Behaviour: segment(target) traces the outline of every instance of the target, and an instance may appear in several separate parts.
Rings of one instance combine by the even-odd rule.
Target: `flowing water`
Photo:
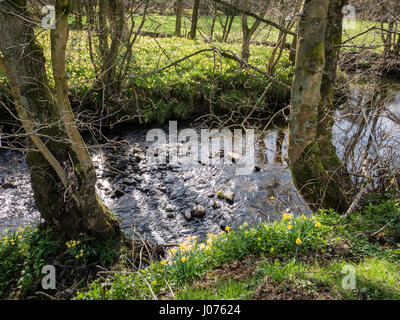
[[[296,214],[309,214],[310,210],[293,184],[285,161],[287,133],[287,129],[273,129],[258,136],[255,148],[256,152],[255,169],[251,174],[242,176],[236,175],[236,164],[216,165],[201,164],[190,166],[178,164],[152,164],[147,161],[146,151],[150,144],[146,139],[147,129],[126,128],[117,134],[119,143],[112,147],[92,147],[91,152],[98,176],[97,188],[99,196],[120,220],[123,230],[130,236],[134,230],[143,237],[158,244],[173,243],[179,242],[189,235],[203,237],[208,233],[216,233],[228,225],[234,228],[244,222],[269,221],[280,219],[282,213],[288,209]],[[25,154],[8,150],[0,150],[0,227],[0,231],[38,222],[40,217],[34,203],[28,170],[25,161]],[[333,130],[335,144],[341,159],[345,156],[347,147],[360,126],[356,116],[350,112],[351,107],[360,103],[359,95],[361,91],[355,88],[348,106],[338,113],[339,118]],[[356,154],[365,149],[368,142],[368,128],[387,132],[385,148],[378,148],[382,156],[398,142],[387,137],[400,137],[397,130],[399,124],[385,116],[380,115],[378,123],[365,125],[362,141],[354,147],[361,149]],[[388,100],[386,105],[394,116],[400,116],[400,93]],[[197,205],[202,205],[205,209],[205,214],[202,218],[189,217],[189,212]],[[219,191],[225,193],[229,191],[234,193],[233,204],[217,197]],[[161,128],[168,131],[165,126]]]

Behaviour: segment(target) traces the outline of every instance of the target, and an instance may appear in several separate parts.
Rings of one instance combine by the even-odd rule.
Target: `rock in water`
[[[174,212],[176,209],[173,205],[169,204],[168,203],[165,209],[167,212]]]
[[[125,159],[121,159],[118,163],[116,167],[119,170],[123,171],[127,168],[128,164],[128,161]]]
[[[223,197],[228,203],[232,204],[234,200],[234,193],[232,191],[228,191],[224,193],[223,196]]]
[[[187,210],[184,214],[184,215],[186,219],[187,221],[188,219],[188,221],[192,219],[192,215],[190,210]]]
[[[175,213],[171,211],[170,211],[168,212],[167,213],[167,217],[170,218],[175,218]]]
[[[115,189],[111,196],[111,198],[118,198],[124,195],[125,193],[125,192],[118,188],[116,189]]]
[[[192,210],[191,214],[192,216],[197,218],[201,218],[206,214],[206,210],[205,210],[204,206],[200,205],[198,205]]]
[[[136,181],[130,178],[124,178],[123,181],[124,184],[128,186],[136,185],[137,183]]]
[[[214,201],[212,205],[212,206],[214,209],[218,209],[221,208],[221,204],[219,202],[215,201]]]

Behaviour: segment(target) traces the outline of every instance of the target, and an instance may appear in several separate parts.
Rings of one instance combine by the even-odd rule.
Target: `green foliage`
[[[30,288],[38,278],[42,267],[48,263],[48,258],[55,255],[59,247],[59,243],[51,234],[51,229],[40,230],[37,228],[27,227],[23,229],[19,228],[17,231],[8,231],[4,234],[1,234],[0,243],[0,297],[7,295],[11,297],[17,294],[22,295]]]
[[[370,203],[364,208],[363,213],[362,221],[361,221],[364,225],[360,227],[365,229],[369,228],[373,228],[377,230],[382,226],[386,226],[387,227],[383,230],[386,235],[391,237],[391,243],[395,242],[400,236],[400,205],[399,200],[394,198],[395,199],[389,199],[377,204]]]
[[[10,298],[14,297],[23,298],[40,284],[42,267],[55,261],[59,261],[62,264],[71,266],[71,273],[74,273],[76,266],[93,263],[108,266],[114,262],[119,255],[119,244],[114,241],[110,241],[99,242],[85,235],[76,240],[71,240],[64,244],[59,239],[53,232],[51,228],[43,228],[26,226],[15,231],[7,231],[3,234],[0,234],[0,297]]]
[[[236,259],[240,259],[247,255],[264,253],[269,254],[278,253],[284,255],[321,249],[325,243],[324,237],[330,232],[330,227],[321,225],[316,217],[294,217],[289,214],[284,214],[283,219],[279,222],[273,224],[263,223],[255,227],[251,227],[246,223],[233,231],[229,226],[223,231],[218,234],[208,234],[205,242],[198,242],[196,237],[190,237],[178,247],[170,250],[168,259],[151,264],[148,268],[140,270],[140,272],[127,275],[118,273],[102,281],[96,281],[91,284],[89,291],[78,293],[76,299],[135,299],[150,298],[154,295],[168,290],[168,285],[181,286],[201,276],[224,263]],[[128,287],[135,288],[126,291],[121,289],[129,283]]]
[[[271,264],[266,260],[265,260],[259,264],[257,270],[256,270],[258,274],[262,274],[265,276],[270,277],[274,280],[280,283],[286,279],[293,274],[301,271],[301,265],[297,264],[294,259],[286,264],[282,264],[281,260],[275,259],[273,264]]]
[[[125,106],[122,113],[136,117],[143,122],[156,121],[162,123],[168,117],[186,119],[194,112],[199,112],[199,108],[204,107],[208,110],[210,98],[215,101],[214,105],[217,110],[233,110],[242,106],[254,104],[262,93],[269,82],[266,78],[258,74],[251,74],[235,62],[212,52],[204,52],[162,71],[156,72],[177,60],[200,50],[212,48],[210,44],[204,42],[175,37],[156,39],[144,36],[139,38],[132,49],[132,60],[129,66],[128,79],[124,84],[122,102]],[[101,64],[100,54],[98,50],[98,39],[93,36],[93,57],[90,57],[87,36],[84,31],[71,30],[66,53],[66,66],[72,103],[83,103],[92,107],[100,101],[98,95],[94,92],[96,75],[92,60],[98,68]],[[276,68],[276,77],[287,85],[292,82],[293,70],[286,50]],[[253,45],[251,49],[252,55],[249,62],[263,70],[273,49],[259,45]],[[286,90],[271,84],[266,101],[278,105],[287,101],[289,97]],[[39,33],[38,38],[44,49],[46,60],[46,69],[50,80],[52,80],[50,42],[49,33]],[[240,44],[217,44],[218,50],[230,50],[240,56]],[[120,70],[124,58],[122,53],[118,61],[117,75],[127,69]]]
[[[66,242],[65,245],[67,248],[65,251],[65,259],[67,263],[89,264],[95,261],[104,266],[111,265],[115,261],[118,256],[118,245],[115,241],[111,240],[107,240],[102,242],[94,241],[95,239],[85,235],[76,240],[71,240]]]
[[[268,279],[300,294],[305,293],[325,299],[398,299],[400,295],[400,249],[398,245],[389,248],[376,242],[371,242],[366,234],[369,228],[378,229],[392,221],[389,233],[397,229],[398,222],[394,220],[398,209],[398,201],[390,198],[365,207],[361,214],[354,214],[347,218],[330,210],[320,210],[312,217],[300,216],[296,217],[289,213],[284,213],[280,222],[262,223],[256,226],[249,226],[246,222],[236,230],[227,227],[225,231],[218,234],[208,234],[205,241],[199,241],[194,237],[190,237],[177,248],[171,249],[167,258],[152,264],[139,272],[119,273],[92,283],[88,291],[79,293],[75,299],[150,299],[157,295],[164,294],[175,288],[175,299],[246,299],[253,298],[257,287]],[[254,267],[256,276],[244,281],[236,282],[231,279],[219,279],[216,283],[198,288],[192,283],[214,269],[233,260],[239,260],[250,255],[262,256],[261,260]],[[356,286],[355,290],[343,288],[343,266],[353,266],[356,277]],[[343,251],[342,246],[347,246]]]

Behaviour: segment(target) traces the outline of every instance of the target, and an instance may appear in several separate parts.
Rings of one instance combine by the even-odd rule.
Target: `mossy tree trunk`
[[[289,142],[288,153],[291,169],[292,177],[296,186],[313,209],[320,207],[331,208],[344,211],[347,207],[345,195],[340,185],[329,172],[331,168],[340,163],[337,157],[331,141],[331,133],[328,127],[333,124],[333,119],[323,120],[319,113],[324,109],[328,108],[325,102],[328,96],[326,92],[322,91],[323,78],[327,77],[326,70],[333,67],[326,54],[326,41],[332,41],[330,34],[332,30],[332,19],[328,17],[328,9],[337,10],[336,5],[328,0],[305,0],[302,16],[298,29],[298,40],[296,52],[295,74],[292,87],[291,102],[291,114],[289,124]],[[329,91],[329,101],[333,102],[333,91]],[[336,78],[336,67],[335,72],[328,76]],[[327,154],[327,147],[330,151],[335,152]]]
[[[71,5],[70,1],[56,1],[57,27],[52,33],[52,61],[56,87],[56,101],[54,101],[46,74],[43,50],[34,39],[34,23],[26,23],[30,20],[26,1],[5,1],[0,4],[0,67],[6,76],[12,90],[18,114],[23,126],[29,137],[27,161],[30,172],[35,201],[43,219],[50,225],[65,239],[72,239],[83,232],[102,239],[120,237],[119,221],[112,217],[109,211],[98,199],[95,190],[96,174],[86,147],[74,124],[74,118],[69,103],[65,67],[65,53],[68,29],[68,13]],[[21,17],[26,17],[24,22]]]
[[[321,87],[321,101],[318,112],[318,142],[323,152],[321,152],[321,159],[324,167],[332,178],[330,184],[341,186],[345,189],[351,188],[351,180],[346,168],[342,164],[337,155],[336,149],[332,142],[332,131],[334,123],[335,104],[334,100],[335,96],[335,88],[337,76],[338,64],[340,57],[340,44],[342,43],[343,23],[342,8],[349,2],[345,0],[330,0],[328,12],[325,45],[325,63]],[[344,209],[348,206],[344,196],[345,191],[340,189],[340,195],[338,207]]]

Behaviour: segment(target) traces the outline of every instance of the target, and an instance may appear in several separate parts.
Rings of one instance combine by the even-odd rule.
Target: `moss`
[[[325,47],[323,42],[319,40],[312,48],[310,54],[306,55],[303,60],[303,66],[306,71],[313,74],[320,71],[322,66],[325,64]]]
[[[77,163],[74,167],[75,174],[78,179],[79,179],[80,185],[83,185],[85,182],[85,176],[83,167],[81,163],[77,162]]]
[[[329,209],[332,208],[343,211],[347,210],[347,203],[342,189],[339,183],[334,183],[330,173],[325,167],[323,158],[321,154],[319,142],[315,141],[306,147],[306,148],[303,152],[302,157],[291,166],[291,170],[294,183],[304,198],[311,208],[316,209],[320,207]]]

